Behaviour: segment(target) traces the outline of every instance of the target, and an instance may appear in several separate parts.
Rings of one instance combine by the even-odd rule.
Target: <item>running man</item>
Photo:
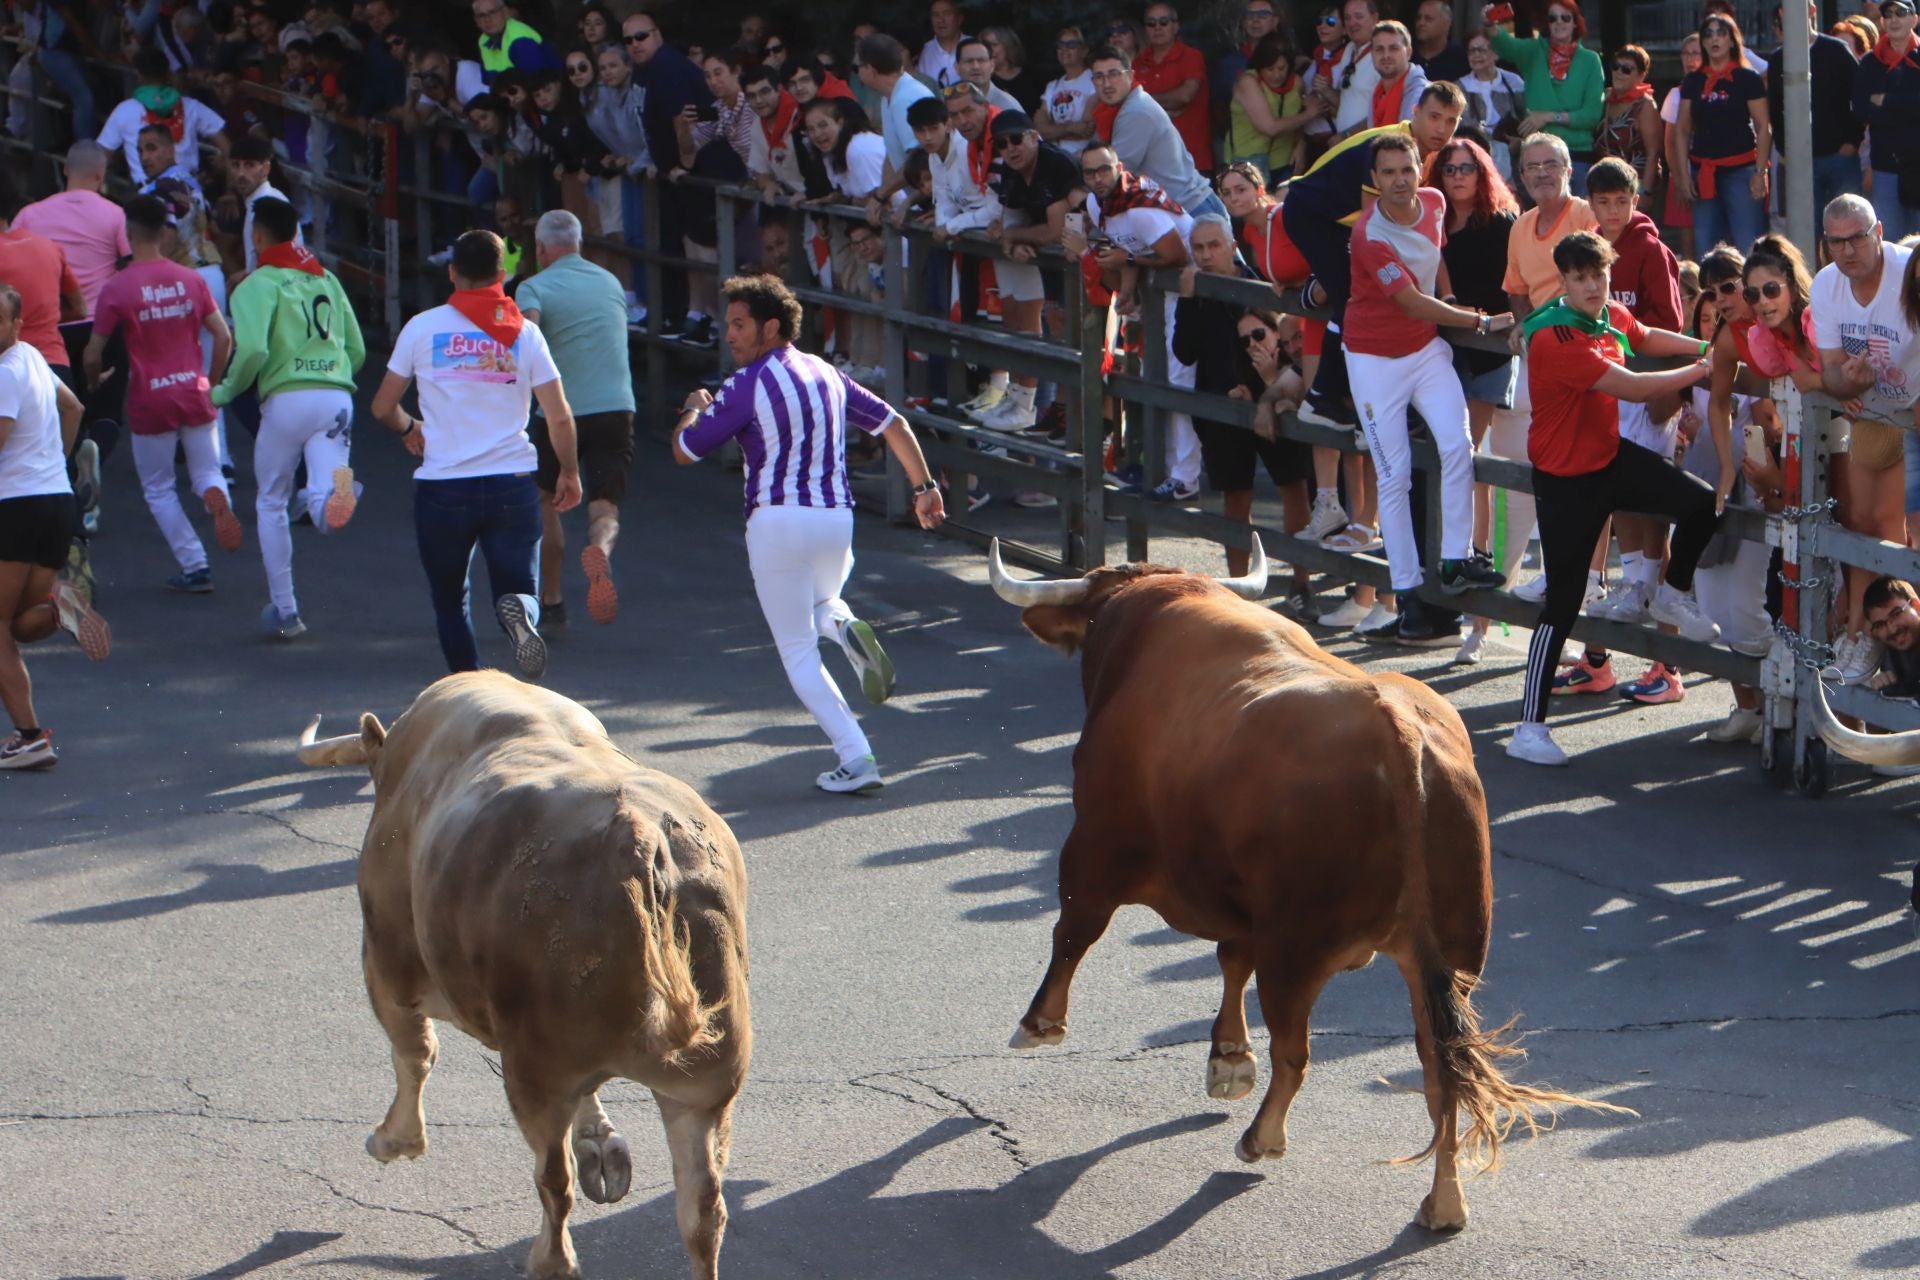
[[[79,514],[66,469],[66,455],[77,436],[82,409],[79,400],[55,375],[33,344],[19,340],[22,300],[15,288],[0,282],[0,622],[0,702],[14,724],[14,732],[0,742],[0,769],[32,769],[50,767],[57,759],[51,733],[40,725],[32,700],[32,685],[18,646],[47,638],[57,629],[69,630],[90,660],[104,660],[111,647],[110,630],[71,582],[57,577],[79,525]]]
[[[89,389],[99,389],[115,372],[101,367],[108,342],[120,333],[129,367],[125,416],[147,505],[176,558],[179,571],[165,582],[171,590],[208,594],[213,588],[206,551],[182,508],[176,485],[175,449],[183,450],[193,487],[213,521],[216,539],[224,551],[238,552],[243,540],[242,525],[231,509],[229,490],[221,468],[207,377],[202,368],[201,331],[212,335],[214,371],[223,369],[232,352],[232,338],[207,285],[198,273],[169,259],[177,234],[170,208],[157,196],[140,196],[125,211],[126,234],[132,249],[132,263],[102,287],[83,361]]]
[[[783,283],[771,277],[736,277],[725,282],[725,339],[736,368],[715,397],[698,388],[688,396],[674,434],[674,457],[680,465],[694,464],[737,435],[745,456],[746,543],[757,595],[793,689],[832,741],[840,764],[815,780],[822,790],[845,793],[873,792],[884,784],[869,742],[819,657],[819,639],[837,642],[853,665],[868,701],[883,703],[893,690],[895,674],[870,625],[855,618],[840,594],[852,570],[852,499],[844,464],[848,425],[882,437],[911,480],[915,514],[922,528],[933,529],[944,520],[943,500],[908,423],[884,402],[826,362],[790,346],[803,320],[801,305]]]
[[[539,460],[527,430],[531,404],[538,400],[558,465],[553,508],[562,513],[580,505],[581,493],[574,420],[547,342],[539,326],[529,325],[503,288],[504,242],[491,231],[469,231],[455,242],[448,270],[455,290],[447,303],[414,316],[402,330],[369,413],[424,460],[415,475],[415,527],[420,556],[427,576],[443,654],[451,672],[476,671],[480,661],[469,608],[469,575],[476,544],[486,562],[496,618],[511,640],[521,673],[535,680],[546,670],[547,648],[537,629],[540,618],[535,575],[542,520],[540,494],[533,474]],[[419,380],[419,419],[400,408],[408,383]]]
[[[587,610],[595,623],[610,624],[618,614],[618,596],[608,563],[619,532],[619,505],[625,496],[633,458],[635,404],[630,366],[626,293],[618,277],[582,257],[582,227],[575,214],[555,209],[541,216],[534,231],[539,273],[521,283],[515,298],[525,318],[543,330],[575,417],[579,459],[586,490],[588,534],[580,559],[588,581]],[[549,627],[566,625],[562,593],[563,533],[554,499],[560,464],[543,420],[536,420],[529,433],[539,457],[537,481],[541,494],[544,533],[540,557],[540,612]]]
[[[264,406],[254,449],[258,535],[271,598],[260,615],[260,630],[269,638],[292,639],[305,633],[293,587],[292,542],[287,511],[298,464],[304,455],[310,477],[332,476],[331,492],[311,482],[305,505],[316,527],[325,533],[340,530],[354,514],[357,496],[349,461],[355,372],[364,361],[365,349],[357,318],[338,280],[295,240],[298,220],[292,205],[283,200],[263,199],[254,204],[253,251],[260,265],[234,290],[231,300],[236,350],[231,365],[210,400],[221,407],[256,384]]]

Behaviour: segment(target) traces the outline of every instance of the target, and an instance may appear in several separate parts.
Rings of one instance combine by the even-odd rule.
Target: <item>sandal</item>
[[[1383,543],[1377,529],[1370,525],[1354,522],[1341,531],[1322,541],[1322,546],[1326,549],[1349,554],[1357,554],[1381,549]]]

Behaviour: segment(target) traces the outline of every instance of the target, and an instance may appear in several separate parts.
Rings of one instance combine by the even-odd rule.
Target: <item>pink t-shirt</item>
[[[197,272],[167,260],[135,262],[103,286],[95,313],[94,334],[100,336],[123,330],[129,364],[127,423],[135,434],[154,434],[212,422],[216,415],[209,398],[209,381],[203,370],[200,334],[206,317],[215,311],[210,291]]]
[[[1377,202],[1355,223],[1351,238],[1351,294],[1342,328],[1347,350],[1373,356],[1400,357],[1416,354],[1439,335],[1436,325],[1410,316],[1393,298],[1408,287],[1435,297],[1445,235],[1446,197],[1437,190],[1422,188],[1416,191],[1419,213],[1413,225],[1403,226],[1389,217],[1383,204]]]
[[[62,192],[24,207],[12,224],[60,245],[79,284],[89,317],[94,313],[101,288],[114,273],[120,260],[131,255],[122,207],[97,193],[86,191]]]

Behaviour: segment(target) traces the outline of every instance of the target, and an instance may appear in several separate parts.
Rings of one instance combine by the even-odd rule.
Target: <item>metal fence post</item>
[[[1068,270],[1065,283],[1070,297],[1077,290],[1082,297],[1078,318],[1079,352],[1078,383],[1068,403],[1078,411],[1072,420],[1078,430],[1082,461],[1080,496],[1081,520],[1080,555],[1075,564],[1084,571],[1106,564],[1104,386],[1103,370],[1109,306],[1095,306],[1084,300],[1084,289],[1077,271]]]
[[[1798,617],[1792,620],[1802,638],[1819,646],[1826,636],[1834,588],[1832,577],[1845,571],[1835,563],[1832,574],[1822,572],[1823,563],[1817,552],[1817,539],[1812,534],[1812,522],[1830,518],[1824,508],[1830,493],[1829,471],[1835,416],[1819,406],[1809,408],[1796,390],[1789,393],[1801,401],[1800,490],[1797,500],[1804,515],[1799,525],[1797,566],[1799,574]],[[1803,672],[1797,683],[1794,754],[1796,781],[1804,792],[1815,794],[1804,781],[1826,749],[1813,731],[1812,703],[1820,676],[1817,672]],[[1824,791],[1824,778],[1817,789]]]
[[[1157,386],[1168,386],[1169,363],[1168,359],[1169,323],[1166,313],[1166,298],[1143,271],[1138,287],[1142,340],[1142,378]],[[1167,413],[1157,406],[1140,406],[1143,412],[1141,493],[1150,493],[1165,477],[1165,445]],[[1149,526],[1144,519],[1130,518],[1127,524],[1128,558],[1134,562],[1145,561],[1149,555]]]
[[[655,256],[646,262],[645,273],[649,303],[646,330],[651,340],[646,343],[646,372],[652,417],[655,422],[670,422],[664,351],[660,343],[664,290],[662,266]],[[644,242],[656,255],[666,251],[661,241],[661,202],[663,195],[659,177],[643,176],[641,182],[643,197]]]
[[[312,228],[307,247],[319,258],[329,257],[327,244],[332,212],[332,197],[327,187],[331,176],[328,156],[331,146],[331,129],[326,116],[316,111],[310,117],[308,140],[308,160],[311,175],[308,182]]]
[[[737,272],[740,253],[736,238],[738,209],[732,195],[725,191],[715,191],[716,260],[715,295],[718,300],[720,287]],[[725,340],[716,343],[716,368],[718,373],[725,374],[733,368],[730,353]],[[719,300],[713,322],[718,329],[725,330],[725,300]]]

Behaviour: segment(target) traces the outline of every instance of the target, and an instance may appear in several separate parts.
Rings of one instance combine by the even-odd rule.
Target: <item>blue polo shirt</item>
[[[539,310],[539,326],[549,345],[570,406],[576,416],[636,409],[629,360],[628,311],[620,279],[576,253],[566,255],[519,284],[514,298],[521,310]]]

